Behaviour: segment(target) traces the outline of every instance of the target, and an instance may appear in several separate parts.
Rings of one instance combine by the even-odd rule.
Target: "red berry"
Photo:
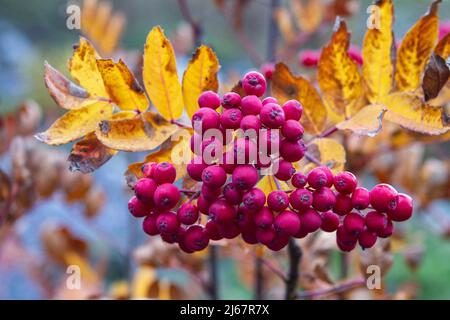
[[[301,51],[299,54],[299,58],[300,64],[304,66],[305,67],[316,67],[318,64],[320,56],[320,51],[316,50],[306,49],[308,50]]]
[[[273,240],[267,244],[266,245],[270,250],[275,251],[279,251],[285,247],[288,243],[289,241],[289,237],[284,235],[278,234],[277,234]]]
[[[369,206],[370,202],[370,194],[368,190],[362,187],[357,187],[359,188],[356,188],[352,195],[352,199],[351,197],[353,207],[358,210],[363,210],[367,208]]]
[[[151,204],[153,202],[153,198],[155,190],[156,190],[157,186],[156,182],[152,179],[148,178],[143,178],[138,180],[134,187],[134,189],[136,196],[140,201]]]
[[[220,164],[220,166],[224,169],[227,174],[232,174],[234,170],[236,167],[236,162],[234,159],[234,152],[235,151],[231,150],[224,153],[223,152],[222,160]]]
[[[378,237],[382,238],[386,238],[390,237],[393,233],[394,228],[391,220],[388,220],[387,224],[384,230],[380,232],[377,233]]]
[[[365,220],[359,213],[354,212],[347,214],[344,219],[343,222],[344,227],[347,232],[356,237],[360,236],[359,235],[363,230],[365,226]]]
[[[149,163],[145,163],[141,168],[142,174],[143,172],[144,177],[149,178],[153,178],[154,170],[156,167],[157,163],[155,162],[147,162]]]
[[[367,227],[370,231],[378,233],[379,232],[381,232],[386,228],[388,221],[387,217],[384,214],[377,211],[371,211],[366,214],[365,218],[365,222]]]
[[[328,211],[321,214],[322,223],[321,224],[321,229],[326,232],[332,232],[336,231],[339,226],[339,216],[333,212],[329,211]]]
[[[259,115],[261,111],[262,107],[262,103],[258,97],[254,95],[249,95],[241,99],[241,107],[242,113],[244,116],[249,115]]]
[[[266,202],[266,198],[265,194],[261,189],[257,188],[252,188],[243,195],[243,205],[248,209],[252,211],[256,211],[262,208]]]
[[[208,165],[207,164],[203,162],[203,160],[201,156],[196,156],[191,160],[190,164],[187,165],[187,172],[191,178],[197,181],[201,181],[202,179],[202,173],[204,169],[208,167]]]
[[[266,89],[266,81],[264,77],[261,73],[254,71],[246,73],[242,80],[242,87],[246,95],[252,95],[261,96],[265,93]]]
[[[224,169],[218,165],[214,165],[208,167],[203,170],[202,175],[202,180],[204,184],[211,188],[215,189],[219,188],[225,184],[227,177],[226,173]]]
[[[217,241],[222,239],[222,235],[221,237],[219,230],[219,226],[218,223],[212,220],[208,220],[208,221],[205,226],[205,231],[209,239]]]
[[[259,177],[258,176],[257,169],[250,165],[238,165],[233,172],[232,177],[232,181],[234,185],[235,185],[237,189],[243,191],[251,189],[257,182]]]
[[[256,143],[253,141],[249,139],[243,138],[238,138],[235,142],[233,148],[235,162],[238,164],[245,164],[256,161],[258,152]]]
[[[405,221],[409,219],[412,215],[413,211],[413,201],[411,197],[405,194],[401,193],[399,194],[398,195],[398,200],[396,208],[393,210],[389,210],[388,213],[388,217],[393,221]]]
[[[356,240],[351,242],[350,241],[346,242],[342,242],[337,239],[337,245],[340,250],[345,252],[349,252],[353,250],[356,246],[357,241]]]
[[[143,228],[144,232],[151,236],[153,236],[159,234],[159,230],[158,230],[156,221],[158,217],[158,215],[156,214],[151,214],[147,216],[146,216],[144,220],[143,221]]]
[[[373,247],[376,242],[377,238],[377,234],[365,228],[361,233],[359,236],[358,241],[363,250],[364,249],[365,249]]]
[[[334,178],[334,185],[337,191],[341,193],[347,194],[351,194],[356,188],[357,184],[357,180],[354,174],[350,172],[346,171],[347,172],[342,172],[337,174]]]
[[[336,196],[336,201],[333,207],[333,211],[339,215],[343,216],[349,213],[353,208],[352,202],[350,197],[344,194],[338,193]]]
[[[241,234],[242,239],[247,243],[253,245],[258,243],[258,240],[256,236],[256,230],[253,230],[249,229],[247,230],[243,230]]]
[[[286,192],[280,190],[271,191],[267,198],[267,203],[269,208],[274,211],[279,212],[285,210],[289,205],[289,198]]]
[[[303,231],[309,233],[313,232],[317,230],[321,227],[322,221],[322,219],[319,213],[313,209],[308,209],[305,211],[300,213],[299,215]]]
[[[322,169],[325,173],[327,176],[327,182],[325,186],[331,188],[333,185],[334,180],[334,176],[333,173],[329,167],[325,166],[319,166],[318,168]]]
[[[178,189],[175,185],[168,183],[164,183],[156,188],[154,195],[154,203],[157,208],[163,210],[169,210],[173,208],[177,204],[180,199],[180,193]]]
[[[230,223],[236,218],[237,214],[236,209],[232,206],[226,201],[222,199],[219,199],[214,202],[210,205],[208,213],[210,218],[214,221],[215,221],[221,224],[224,223]]]
[[[282,181],[288,181],[292,177],[295,172],[295,168],[293,167],[292,163],[285,160],[281,160],[279,161],[278,162],[278,169],[275,175],[276,178]]]
[[[152,209],[152,205],[149,203],[145,203],[141,201],[135,196],[134,196],[129,200],[128,205],[128,209],[131,214],[135,217],[138,218],[146,216],[150,214]]]
[[[291,193],[289,197],[289,201],[293,208],[297,210],[303,210],[307,208],[312,205],[313,201],[313,196],[312,192],[306,189],[296,189]]]
[[[220,117],[218,113],[214,110],[209,108],[202,108],[197,110],[192,117],[192,126],[197,133],[203,133],[210,129],[220,129]]]
[[[281,130],[282,133],[285,138],[292,141],[296,141],[302,138],[304,133],[304,128],[298,121],[290,119],[292,120],[286,120],[286,121],[282,127]]]
[[[210,91],[206,91],[201,94],[200,95],[198,99],[198,104],[200,108],[206,108],[217,109],[220,105],[221,104],[220,97],[216,92]]]
[[[282,107],[285,113],[285,116],[286,120],[292,120],[299,121],[301,118],[303,110],[303,108],[300,102],[296,100],[288,100]]]
[[[262,104],[263,105],[265,105],[269,103],[273,103],[278,104],[278,100],[276,98],[272,97],[267,97],[263,99]]]
[[[213,188],[209,187],[205,184],[202,184],[201,191],[201,193],[205,199],[209,201],[213,201],[217,199],[221,194],[221,188]]]
[[[204,249],[208,246],[209,242],[209,239],[207,234],[202,226],[198,225],[193,225],[195,226],[190,226],[185,232],[183,236],[183,241],[186,247],[191,250],[194,251],[200,251]]]
[[[270,243],[276,237],[276,233],[273,227],[268,228],[264,229],[258,228],[256,229],[255,234],[258,241],[259,242],[266,245]]]
[[[224,110],[220,116],[220,119],[222,127],[226,129],[237,129],[240,127],[241,121],[243,117],[241,110],[236,108],[234,108],[230,109]]]
[[[158,185],[165,183],[172,183],[175,181],[176,177],[176,170],[174,166],[171,163],[167,162],[161,162],[156,166],[154,175],[154,179]]]
[[[293,236],[296,238],[300,239],[305,238],[308,234],[308,233],[303,227],[303,226],[302,224],[298,232]]]
[[[352,44],[348,50],[348,54],[352,60],[353,59],[358,65],[362,65],[363,63],[363,58],[361,50],[359,47],[353,45]]]
[[[346,231],[343,225],[342,225],[338,227],[336,234],[336,241],[339,249],[343,251],[348,252],[354,249],[356,245],[357,241],[357,238]]]
[[[219,232],[222,237],[226,239],[233,239],[237,237],[241,232],[240,229],[236,223],[232,222],[228,223],[222,224],[219,224],[218,229],[219,227]]]
[[[159,232],[168,234],[173,233],[177,231],[179,227],[179,222],[177,218],[177,215],[173,212],[167,211],[169,212],[164,212],[158,215],[158,216],[156,220],[156,226]]]
[[[279,234],[286,236],[291,236],[295,235],[299,231],[301,223],[300,219],[297,214],[291,211],[287,210],[281,213],[277,216],[275,217],[274,221],[274,225],[275,231]]]
[[[241,99],[240,95],[234,92],[227,92],[229,93],[225,93],[222,98],[222,106],[224,109],[237,108],[239,107],[241,103]]]
[[[274,216],[271,210],[267,207],[263,207],[262,209],[257,212],[254,216],[254,221],[257,227],[261,229],[266,229],[271,227],[273,223],[274,219]]]
[[[296,172],[291,179],[291,181],[292,185],[296,188],[303,188],[306,186],[307,182],[307,177],[303,174],[299,172]]]
[[[373,208],[378,211],[382,212],[386,212],[395,209],[397,205],[398,199],[398,194],[396,190],[391,186],[387,184],[377,184],[370,192],[370,202]]]
[[[240,123],[240,128],[245,131],[248,130],[255,130],[256,133],[258,133],[261,127],[261,123],[260,118],[254,115],[247,115],[243,117]]]
[[[177,217],[178,219],[182,224],[189,225],[193,224],[198,220],[199,216],[199,211],[197,207],[193,204],[189,202],[185,202],[187,203],[182,204],[177,211]]]
[[[206,200],[201,194],[197,200],[197,206],[200,212],[207,215],[209,210],[209,208],[212,203],[213,202]]]
[[[308,173],[307,180],[309,186],[315,189],[319,189],[325,186],[329,183],[328,181],[328,177],[325,171],[320,167],[316,167]]]
[[[270,63],[266,63],[261,66],[261,71],[265,78],[269,80],[272,78],[273,73],[275,69],[275,65],[276,64],[268,62]]]
[[[279,128],[284,124],[285,120],[285,115],[283,110],[278,104],[272,103],[268,103],[262,107],[260,114],[260,117],[262,124],[268,128],[275,129]]]
[[[254,220],[254,212],[242,206],[238,208],[236,221],[241,231],[247,230],[248,229],[252,229],[256,228],[256,226]]]
[[[236,188],[234,184],[233,183],[229,183],[224,186],[223,190],[223,194],[225,198],[229,203],[233,205],[237,205],[241,203],[242,201],[242,192]]]
[[[336,202],[336,197],[334,193],[331,189],[326,187],[323,187],[313,192],[313,203],[312,205],[317,211],[324,212],[332,209]]]
[[[273,150],[274,151],[278,151],[280,146],[281,139],[280,138],[280,134],[278,130],[273,130],[267,129],[269,130],[262,130],[259,135],[259,152],[260,152],[266,155],[271,155]]]
[[[280,143],[280,155],[287,161],[292,162],[296,162],[302,159],[306,151],[306,145],[305,145],[303,140],[294,141],[290,141],[286,139],[283,139]]]

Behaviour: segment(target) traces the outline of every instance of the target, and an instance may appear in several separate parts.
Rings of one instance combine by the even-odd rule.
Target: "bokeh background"
[[[142,160],[144,153],[132,154],[120,153],[88,178],[70,174],[66,160],[71,146],[50,148],[34,142],[32,137],[10,143],[1,139],[0,169],[8,174],[14,171],[14,159],[30,155],[16,155],[24,148],[31,148],[36,160],[30,170],[32,175],[40,171],[40,182],[33,185],[24,198],[30,197],[54,179],[59,188],[40,197],[0,236],[0,299],[34,299],[109,296],[128,298],[130,291],[139,290],[133,279],[140,277],[142,283],[151,283],[151,297],[162,298],[188,297],[193,298],[207,298],[201,287],[201,279],[193,280],[190,270],[203,276],[206,271],[199,271],[207,261],[206,254],[189,257],[183,256],[176,262],[159,261],[162,255],[178,254],[167,249],[160,243],[150,245],[137,220],[132,218],[127,211],[127,202],[130,196],[123,175],[129,163]],[[79,40],[80,31],[66,29],[66,9],[68,4],[77,3],[57,0],[35,1],[0,0],[0,115],[4,117],[19,110],[25,101],[34,100],[41,115],[38,128],[45,128],[62,112],[50,98],[43,81],[43,63],[46,59],[55,67],[67,74],[66,63],[72,52],[72,45]],[[433,216],[427,215],[427,211],[438,211],[450,220],[450,203],[448,199],[433,201],[423,214],[418,214],[401,229],[402,235],[391,245],[394,262],[385,277],[386,293],[399,293],[398,297],[429,299],[450,299],[450,240],[442,223]],[[141,0],[119,1],[110,1],[114,9],[121,12],[127,20],[119,45],[132,61],[140,54],[148,32],[154,25],[161,25],[170,39],[179,39],[178,70],[184,70],[193,48],[189,27],[184,20],[177,0]],[[223,81],[255,67],[233,30],[233,12],[229,10],[226,17],[219,9],[217,0],[189,0],[188,4],[195,19],[201,23],[203,31],[202,41],[215,50],[221,63],[221,76]],[[243,263],[235,259],[236,251],[221,247],[219,263],[219,290],[221,298],[245,299],[253,297],[250,270],[243,270]],[[250,0],[242,9],[240,22],[243,30],[263,59],[267,56],[267,35],[270,16],[270,0]],[[93,285],[80,294],[64,290],[66,251],[73,251],[78,254],[71,261],[79,261],[91,273]],[[431,1],[423,0],[395,0],[396,13],[395,34],[400,39],[411,25],[426,11]],[[298,53],[305,49],[318,49],[329,40],[333,23],[325,23],[320,30],[297,47],[288,62],[294,68],[305,74],[314,72],[298,64]],[[366,27],[368,0],[351,2],[353,12],[346,18],[352,33],[352,43],[360,46]],[[441,156],[441,160],[449,160],[448,144],[440,144],[427,151]],[[338,254],[334,253],[330,264],[331,274],[338,277],[340,267]],[[450,19],[450,1],[443,1],[440,11],[441,20]],[[368,173],[362,178],[366,186],[374,185],[377,181],[373,174]],[[25,102],[29,111],[36,107],[33,102]],[[232,7],[235,0],[225,0],[225,6]],[[268,295],[277,297],[276,285]],[[289,1],[280,1],[280,6],[287,6]],[[192,282],[198,286],[190,290]],[[58,168],[56,176],[51,169]]]

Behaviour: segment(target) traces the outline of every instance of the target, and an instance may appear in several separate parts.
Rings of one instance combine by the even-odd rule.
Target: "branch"
[[[275,266],[269,261],[267,259],[261,258],[260,257],[261,262],[270,270],[279,277],[285,282],[288,280],[281,270],[279,269]]]
[[[208,259],[209,269],[210,278],[209,281],[208,289],[210,297],[213,301],[218,299],[218,272],[217,255],[218,247],[215,245],[211,245],[209,251]]]
[[[270,5],[269,18],[269,22],[268,24],[269,26],[267,44],[267,61],[274,62],[275,60],[276,51],[277,45],[278,29],[277,24],[275,18],[275,12],[279,6],[279,0],[271,0]]]
[[[322,296],[326,296],[326,295],[342,293],[360,287],[364,286],[366,284],[366,280],[364,279],[353,279],[341,283],[329,288],[325,289],[316,290],[310,291],[305,291],[298,293],[298,297],[304,299],[317,297]]]
[[[324,165],[319,161],[321,160],[319,160],[312,155],[307,152],[305,154],[305,158],[309,161],[314,163],[319,166],[320,166]]]
[[[288,300],[292,300],[297,298],[296,290],[298,281],[300,275],[299,270],[299,266],[301,259],[302,255],[302,251],[300,246],[296,242],[294,239],[290,239],[288,245],[289,266],[289,270],[288,277],[286,282],[286,286],[285,299]]]
[[[196,47],[200,46],[202,42],[203,30],[203,29],[200,23],[194,19],[190,10],[187,0],[178,0],[178,4],[182,15],[185,21],[190,24],[194,37],[194,42]]]

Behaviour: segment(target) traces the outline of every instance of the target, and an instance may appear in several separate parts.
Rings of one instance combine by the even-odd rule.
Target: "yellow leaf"
[[[317,138],[312,141],[308,146],[308,153],[314,156],[320,163],[329,167],[334,173],[339,172],[344,170],[344,166],[346,162],[346,153],[344,148],[341,143],[333,139],[327,138]]]
[[[388,110],[384,118],[410,130],[422,133],[436,135],[446,133],[450,128],[449,124],[443,124],[444,114],[443,109],[438,107],[432,107],[424,103],[422,98],[412,93],[404,92],[396,92],[385,97],[382,102]]]
[[[73,78],[89,93],[94,96],[101,97],[108,97],[102,78],[97,66],[96,59],[99,59],[100,57],[94,48],[87,39],[80,37],[80,42],[75,48],[74,52],[68,64],[69,71]]]
[[[211,90],[217,92],[219,84],[217,78],[217,73],[220,67],[219,62],[213,50],[206,46],[203,45],[198,48],[190,61],[186,70],[183,76],[182,85],[184,101],[187,113],[190,119],[199,107],[197,101],[200,94],[204,91]]]
[[[275,179],[273,175],[266,175],[259,181],[256,187],[262,190],[266,195],[267,196],[270,192],[274,191],[279,190],[275,181]],[[278,181],[278,182],[280,186],[281,190],[289,190],[289,186],[284,182],[282,181]]]
[[[421,76],[425,66],[436,44],[438,35],[438,17],[437,13],[440,0],[433,2],[428,13],[416,22],[416,23],[407,33],[404,37],[397,54],[396,70],[395,79],[397,87],[400,91],[414,91],[421,85]]]
[[[434,52],[446,60],[450,55],[450,33],[448,33],[445,37],[440,40],[436,47]]]
[[[143,266],[137,270],[137,271],[134,275],[132,284],[131,297],[135,299],[143,299],[148,297],[150,291],[150,287],[157,281],[155,269],[149,266]]]
[[[124,29],[126,23],[126,19],[123,13],[118,12],[113,15],[109,22],[104,35],[100,39],[100,46],[103,53],[108,54],[112,53],[116,48]]]
[[[366,135],[372,137],[379,133],[382,128],[382,120],[384,115],[386,111],[385,105],[377,104],[372,104],[364,107],[349,119],[342,122],[335,126],[340,130],[349,130],[358,135]]]
[[[272,94],[281,104],[291,99],[297,99],[303,106],[303,114],[301,122],[307,132],[313,134],[320,134],[324,127],[327,117],[326,109],[318,92],[310,82],[301,76],[297,77],[293,76],[293,75],[285,64],[281,63],[277,63],[272,79]]]
[[[323,48],[318,65],[318,81],[325,103],[331,107],[336,113],[350,117],[353,112],[353,109],[362,94],[361,78],[357,64],[349,55],[347,51],[349,47],[350,36],[347,30],[346,24],[343,20],[337,19],[334,33],[329,44]]]
[[[394,70],[393,61],[391,54],[394,43],[392,28],[394,17],[394,8],[391,0],[382,0],[377,2],[377,6],[380,8],[379,15],[379,29],[373,28],[367,30],[363,41],[362,51],[363,59],[362,74],[364,82],[366,86],[366,94],[370,103],[375,103],[379,102],[381,98],[389,93],[392,87]]]
[[[183,100],[182,91],[177,72],[176,61],[174,51],[170,42],[165,36],[161,28],[158,26],[152,29],[148,35],[144,49],[143,66],[143,74],[144,84],[147,91],[152,102],[164,119],[169,120],[173,120],[177,119],[182,115],[183,107]]]
[[[57,70],[55,69],[49,64],[46,61],[44,65],[45,70],[44,77],[45,84],[50,94],[56,103],[61,107],[67,109],[78,109],[87,105],[95,102],[95,99],[92,98],[87,91],[77,85],[69,80]]]
[[[95,131],[96,135],[101,142],[108,147],[113,149],[127,151],[145,151],[154,149],[160,145],[179,129],[179,127],[166,121],[159,115],[152,112],[146,112],[131,119],[113,120],[108,120],[102,121]]]
[[[37,134],[36,138],[41,141],[50,145],[58,145],[67,143],[77,139],[95,130],[100,122],[111,117],[113,112],[113,107],[111,103],[100,101],[102,102],[97,102],[79,109],[69,111],[53,123],[51,127],[44,132]]]
[[[144,91],[134,76],[125,63],[121,60],[117,63],[116,63],[110,59],[98,59],[97,64],[98,68],[109,96],[115,104],[116,104],[123,110],[137,110],[143,112],[148,108],[148,102]]]

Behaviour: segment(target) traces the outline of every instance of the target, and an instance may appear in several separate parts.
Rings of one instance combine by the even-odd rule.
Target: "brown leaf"
[[[9,177],[4,171],[0,170],[0,208],[2,213],[0,215],[0,226],[4,216],[4,214],[6,214],[5,208],[6,202],[10,201],[12,185]]]
[[[98,139],[94,133],[90,133],[84,137],[84,138],[73,145],[71,152],[68,158],[70,165],[69,169],[72,171],[79,171],[83,173],[90,173],[94,171],[108,161],[111,157],[117,153],[117,151],[109,148],[102,144]]]
[[[245,95],[242,85],[242,83],[240,79],[232,88],[231,91],[237,93],[242,97],[246,96]]]
[[[424,76],[422,82],[422,88],[424,92],[425,102],[438,96],[439,93],[446,83],[450,75],[450,60],[446,62],[443,58],[438,55],[433,54],[430,59],[425,69]]]
[[[284,103],[288,100],[293,99],[300,101],[303,106],[303,114],[301,122],[307,132],[313,134],[320,134],[324,127],[327,117],[327,112],[319,94],[312,84],[307,80],[301,76],[295,77],[284,63],[277,63],[273,74],[272,83],[272,92],[274,97],[277,98],[280,103]]]
[[[440,40],[435,49],[434,53],[446,59],[450,56],[450,33],[448,33],[445,37]]]

